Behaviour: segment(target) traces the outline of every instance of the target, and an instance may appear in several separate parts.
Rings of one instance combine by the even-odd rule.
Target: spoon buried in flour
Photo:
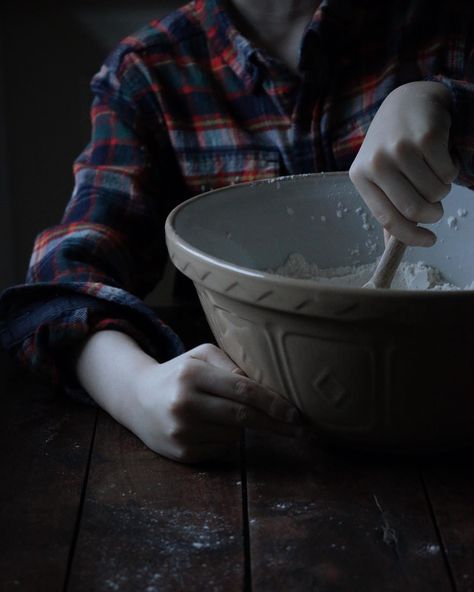
[[[390,288],[391,284],[404,255],[407,245],[398,240],[393,236],[391,236],[387,244],[380,260],[371,278],[363,287],[366,288]]]

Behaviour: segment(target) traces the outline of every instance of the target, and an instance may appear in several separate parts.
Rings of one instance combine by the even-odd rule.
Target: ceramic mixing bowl
[[[279,276],[268,272],[283,264],[290,253],[300,253],[323,268],[370,263],[383,251],[383,235],[345,173],[320,173],[236,185],[202,194],[179,205],[169,216],[165,229],[171,259],[179,270],[192,279],[217,342],[249,376],[281,393],[296,405],[311,422],[318,437],[324,443],[384,451],[429,451],[471,445],[474,441],[474,291],[423,291],[379,290],[321,285],[313,281]],[[474,281],[474,207],[471,215],[472,194],[464,188],[455,188],[445,201],[445,218],[434,227],[440,239],[432,249],[408,249],[405,259],[437,265],[447,280],[464,287]]]

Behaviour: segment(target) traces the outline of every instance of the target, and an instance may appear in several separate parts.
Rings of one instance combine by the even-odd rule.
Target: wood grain
[[[73,543],[97,409],[76,404],[63,397],[56,396],[33,379],[25,377],[23,372],[14,370],[12,362],[1,352],[1,396],[0,464],[2,479],[0,491],[0,591],[62,591],[67,572],[70,549]]]
[[[101,411],[94,433],[96,410],[57,396],[20,372],[1,353],[2,400],[0,462],[3,483],[0,489],[0,590],[52,591],[156,591],[203,590],[259,592],[284,590],[341,591],[468,592],[474,590],[474,475],[470,454],[440,457],[421,463],[384,457],[365,457],[325,451],[309,440],[294,441],[263,434],[248,433],[244,459],[240,459],[237,448],[226,463],[202,466],[183,466],[155,455],[134,436]],[[191,309],[183,312],[169,309],[163,316],[181,334],[188,348],[212,339],[201,313]]]
[[[315,444],[264,437],[251,433],[247,448],[249,520],[252,582],[254,592],[289,590],[336,591],[358,590],[379,592],[383,591],[446,592],[452,588],[417,466],[384,458],[366,459],[321,451]]]
[[[233,591],[241,590],[244,577],[244,552],[240,463],[238,453],[226,463],[198,467],[181,465],[158,456],[142,444],[138,439],[101,412],[98,424],[80,531],[68,587],[69,592],[90,591],[142,591],[212,590]]]
[[[459,592],[474,592],[474,475],[473,450],[463,454],[446,455],[435,462],[426,463],[423,468],[423,475],[428,495],[452,577]]]
[[[364,286],[368,288],[382,288],[386,289],[390,288],[391,284],[406,251],[407,245],[398,240],[393,236],[391,236],[386,246],[379,262],[371,278]]]

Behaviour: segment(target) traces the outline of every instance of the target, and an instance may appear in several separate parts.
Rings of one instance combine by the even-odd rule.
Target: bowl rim
[[[165,222],[165,233],[168,246],[172,243],[181,250],[194,258],[211,264],[216,268],[237,274],[238,277],[258,279],[261,283],[277,285],[288,288],[298,288],[306,291],[310,290],[324,294],[342,294],[359,298],[396,299],[408,297],[410,301],[415,301],[428,299],[447,300],[453,299],[457,301],[471,299],[474,293],[474,289],[446,290],[413,290],[370,288],[321,284],[314,280],[293,278],[242,266],[208,254],[188,242],[179,235],[175,228],[175,220],[179,213],[191,203],[212,197],[215,194],[231,191],[236,188],[251,187],[279,182],[284,183],[290,183],[303,178],[318,178],[332,176],[347,177],[349,172],[343,171],[325,172],[286,175],[232,184],[198,194],[181,202],[170,211]]]

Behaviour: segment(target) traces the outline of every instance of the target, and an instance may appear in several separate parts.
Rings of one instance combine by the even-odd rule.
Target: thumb
[[[202,344],[193,349],[188,352],[189,357],[203,361],[221,369],[235,374],[239,374],[245,376],[245,374],[223,350],[212,344]]]

